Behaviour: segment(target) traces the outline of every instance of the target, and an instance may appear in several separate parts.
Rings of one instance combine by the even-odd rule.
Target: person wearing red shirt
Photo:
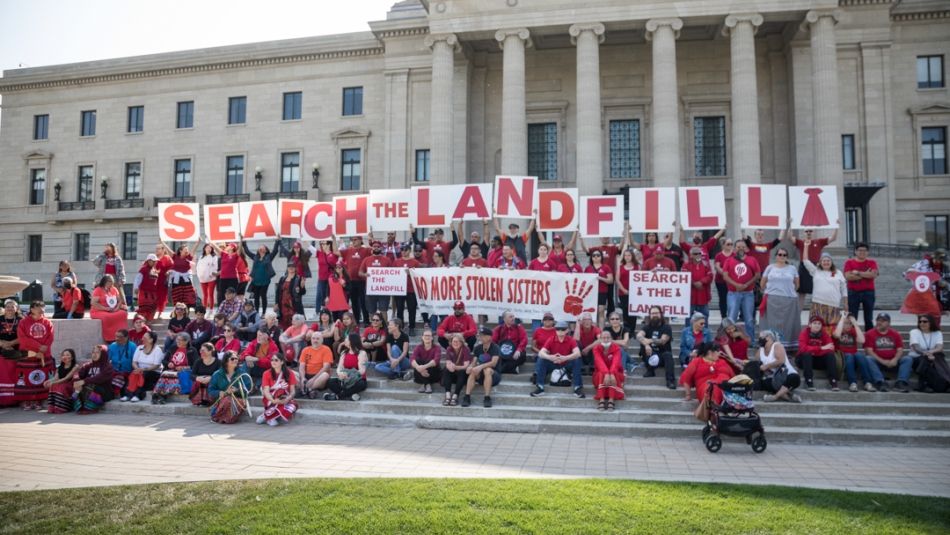
[[[501,359],[498,365],[499,373],[509,373],[518,374],[520,365],[524,364],[528,338],[525,328],[516,321],[515,313],[507,310],[503,315],[503,320],[491,333],[491,341],[499,346],[501,353]],[[508,354],[501,346],[505,341],[514,346]]]
[[[734,322],[738,321],[739,314],[741,313],[745,323],[746,333],[751,336],[755,331],[755,316],[754,312],[755,302],[753,288],[760,270],[755,260],[746,255],[747,247],[744,241],[735,240],[735,253],[727,259],[723,267],[723,276],[728,288],[727,303],[727,311],[729,319]]]
[[[495,262],[490,266],[499,269],[523,269],[525,266],[524,261],[519,257],[515,255],[515,251],[509,244],[505,244],[502,248],[502,254],[496,258]]]
[[[249,373],[258,383],[264,371],[270,369],[270,363],[273,358],[278,355],[279,349],[277,345],[271,338],[269,333],[266,329],[262,328],[257,331],[257,335],[256,339],[248,344],[240,355],[240,360],[246,364]]]
[[[552,313],[548,312],[544,314],[541,327],[532,331],[532,347],[535,353],[538,353],[550,339],[556,335],[554,317]]]
[[[545,383],[549,372],[556,368],[568,368],[571,376],[573,389],[576,397],[581,398],[586,397],[582,385],[582,362],[580,350],[574,338],[568,336],[568,326],[566,322],[560,321],[555,324],[556,335],[548,340],[537,356],[535,377],[536,389],[530,393],[530,397],[539,397],[545,394]]]
[[[684,254],[688,256],[693,247],[700,247],[702,256],[701,261],[709,266],[710,263],[711,253],[724,233],[726,228],[719,229],[712,237],[704,241],[702,232],[697,231],[693,233],[690,243],[685,240],[685,232],[681,224],[678,224],[679,230],[679,237],[680,241],[679,245]],[[687,257],[684,262],[688,262],[691,258]]]
[[[658,251],[662,253],[663,247],[658,238],[658,233],[654,232],[649,232],[645,234],[645,243],[638,243],[633,237],[629,230],[629,222],[627,225],[630,242],[635,249],[639,249],[642,257],[644,261],[655,255]]]
[[[461,301],[455,301],[453,308],[453,314],[446,316],[438,326],[437,330],[438,342],[443,348],[447,348],[449,344],[448,334],[456,333],[461,333],[470,351],[476,342],[476,337],[477,327],[473,317],[465,312],[465,304]]]
[[[171,251],[164,243],[159,243],[155,249],[155,254],[157,258],[155,266],[157,272],[157,278],[158,282],[156,294],[155,309],[156,315],[160,316],[168,303],[168,275],[171,270],[173,265],[173,261],[170,255]],[[220,270],[215,274],[218,278],[218,284],[220,284]],[[210,244],[218,251],[220,251],[214,244]]]
[[[825,328],[825,323],[820,317],[815,316],[810,319],[809,325],[804,328],[799,335],[798,341],[799,345],[796,360],[799,367],[803,369],[807,390],[812,391],[816,390],[813,379],[813,367],[815,362],[823,365],[827,372],[831,388],[834,392],[839,390],[837,383],[837,368],[835,350],[835,344]]]
[[[727,317],[727,302],[728,288],[723,277],[723,270],[726,260],[732,256],[734,251],[734,245],[733,240],[727,237],[722,240],[721,250],[716,255],[712,265],[715,277],[714,279],[717,292],[720,314],[723,318]]]
[[[853,258],[846,260],[843,266],[843,271],[847,282],[849,311],[855,318],[863,305],[865,331],[870,331],[873,327],[872,320],[876,297],[875,292],[875,280],[879,274],[878,264],[872,259],[868,258],[869,249],[867,244],[862,242],[855,245]]]
[[[709,303],[711,300],[711,286],[713,279],[712,272],[710,267],[708,261],[704,261],[702,247],[695,246],[690,249],[690,255],[689,259],[683,266],[682,271],[691,273],[691,285],[692,283],[690,302],[691,303],[690,316],[697,312],[701,313],[708,322],[709,314]]]
[[[372,254],[372,249],[363,245],[362,236],[353,236],[349,246],[341,250],[341,255],[345,264],[348,277],[346,292],[350,299],[355,320],[359,323],[369,324],[369,313],[365,305],[365,288],[366,284],[365,277],[360,276],[360,268],[364,259]]]
[[[462,267],[487,267],[488,265],[486,259],[482,257],[481,247],[475,246],[471,246],[469,249],[469,255],[461,261],[459,265]]]
[[[884,375],[888,369],[897,368],[897,381],[893,387],[903,392],[909,392],[909,381],[913,366],[913,358],[905,354],[901,335],[889,326],[891,319],[888,313],[879,313],[876,318],[875,327],[866,333],[864,347],[870,362],[869,370],[878,390],[886,391],[886,384]]]
[[[595,390],[594,400],[598,400],[597,410],[611,411],[615,410],[615,402],[624,399],[624,386],[625,378],[621,346],[614,342],[609,332],[605,331],[600,333],[598,342],[593,349],[593,358],[594,368],[592,380]]]
[[[503,246],[500,237],[496,236],[491,238],[488,252],[486,256],[486,259],[488,266],[494,266],[498,259],[503,253]]]
[[[765,241],[765,233],[761,228],[754,231],[753,238],[746,235],[744,240],[748,248],[748,255],[756,260],[760,267],[771,265],[771,251],[785,239],[785,230],[781,231],[777,239],[770,241]]]
[[[749,365],[748,354],[750,337],[743,332],[737,325],[726,317],[722,319],[721,325],[714,341],[720,345],[722,349],[723,356],[733,367],[737,373],[747,373],[744,368]],[[758,363],[752,362],[753,366],[757,367]]]
[[[600,252],[602,256],[602,262],[612,273],[616,265],[616,259],[619,255],[621,249],[619,245],[612,242],[609,237],[600,237],[601,243],[596,246],[588,248],[584,240],[581,240],[582,249],[588,254],[593,264],[593,256],[595,252]],[[605,313],[599,314],[598,321],[600,325],[604,324],[606,311],[612,311],[615,307],[614,297],[615,291],[615,281],[612,275],[610,282],[606,283],[606,292]]]
[[[629,288],[628,288],[631,272],[636,271],[640,269],[639,263],[636,257],[636,249],[625,247],[623,253],[616,259],[616,280],[618,292],[618,299],[624,326],[630,330],[630,332],[635,332],[636,327],[637,317],[629,314]]]
[[[390,267],[392,263],[391,259],[383,254],[382,244],[378,242],[373,242],[372,247],[372,254],[364,259],[361,264],[359,271],[361,277],[365,280],[368,275],[368,269],[372,267]],[[367,295],[364,298],[365,308],[370,314],[379,313],[382,315],[384,324],[386,323],[387,313],[389,309],[390,296],[386,295]]]
[[[849,392],[858,392],[856,368],[860,373],[866,390],[870,392],[876,391],[870,371],[870,362],[867,356],[860,351],[865,342],[865,336],[852,315],[842,314],[832,335],[835,341],[836,349],[843,357],[844,361],[846,378],[849,384]]]
[[[681,375],[679,382],[685,389],[684,401],[691,401],[691,389],[695,388],[697,399],[702,403],[709,392],[709,384],[716,385],[733,377],[735,373],[727,361],[721,357],[721,347],[715,342],[705,341],[698,344],[696,348],[697,358],[692,359]],[[713,387],[712,392],[712,401],[717,404],[722,402],[723,395],[721,389]]]
[[[554,259],[550,257],[548,244],[541,243],[538,248],[538,255],[528,264],[528,270],[551,272],[556,271],[558,264]]]
[[[590,313],[585,312],[580,316],[580,320],[576,324],[573,336],[581,349],[582,362],[584,367],[584,371],[587,372],[592,369],[593,363],[593,349],[598,343],[597,339],[602,329],[593,324],[593,320]]]
[[[576,243],[579,234],[575,231],[573,234],[571,239],[566,246],[563,241],[561,235],[557,234],[553,235],[550,247],[550,258],[559,266],[565,263],[566,251],[573,249]],[[544,235],[544,232],[537,230],[537,234],[539,243],[547,245],[547,242]]]
[[[371,314],[370,326],[364,329],[362,337],[362,349],[366,352],[370,362],[384,362],[388,360],[388,353],[385,344],[387,333],[381,313],[375,312]]]
[[[334,251],[334,243],[332,239],[320,241],[315,248],[312,245],[307,249],[316,260],[317,266],[317,274],[316,297],[315,303],[317,312],[324,307],[325,301],[329,294],[329,280],[332,270],[332,266],[335,266],[338,260],[338,256]]]
[[[404,311],[408,308],[408,318],[409,336],[414,336],[416,324],[417,301],[412,280],[408,270],[421,267],[421,263],[413,257],[413,248],[411,243],[404,243],[401,250],[401,256],[394,261],[392,266],[395,267],[407,268],[407,291],[405,296],[394,296],[397,317],[402,320]],[[475,247],[472,249],[479,249]]]
[[[52,358],[51,348],[54,338],[54,325],[44,316],[45,304],[41,301],[33,301],[30,306],[29,314],[19,321],[17,328],[17,336],[19,343],[19,350],[28,358],[39,358],[44,365],[46,360]]]
[[[452,248],[451,244],[444,240],[444,231],[440,228],[435,229],[431,237],[424,242],[417,238],[414,227],[410,226],[409,231],[412,240],[415,245],[421,245],[425,250],[427,254],[427,258],[431,260],[435,251],[440,251],[444,258],[448,258]]]
[[[653,254],[643,262],[643,270],[648,271],[676,271],[676,264],[667,256],[663,254]]]
[[[800,308],[803,307],[806,296],[811,294],[813,289],[813,280],[811,275],[805,267],[803,260],[807,257],[815,265],[819,264],[822,251],[828,244],[835,241],[837,237],[838,230],[836,227],[829,238],[813,238],[814,233],[814,229],[804,229],[804,238],[800,239],[793,233],[788,233],[789,239],[796,248],[798,252],[800,261],[799,266],[799,275],[800,283],[798,291]],[[809,241],[807,253],[805,250],[805,240]]]
[[[223,301],[225,297],[225,291],[229,288],[238,289],[240,283],[239,279],[238,266],[239,256],[237,243],[229,242],[222,248],[213,243],[209,243],[217,252],[219,256],[219,268],[217,273],[216,298],[217,302]],[[165,277],[161,272],[159,276],[160,287],[164,286]],[[164,304],[162,301],[159,305],[158,311],[160,314]],[[169,272],[172,268],[171,263],[171,257],[169,257]],[[162,257],[158,260],[161,264]]]
[[[603,258],[603,253],[598,250],[591,253],[590,259],[590,263],[585,270],[586,273],[596,274],[598,281],[598,300],[597,321],[599,325],[603,325],[605,312],[609,309],[613,310],[613,300],[611,295],[611,291],[613,287],[614,277],[613,270],[610,264],[606,263]]]
[[[565,273],[584,273],[584,267],[577,262],[576,254],[572,249],[568,249],[564,255],[564,262],[558,266],[558,271]]]
[[[82,292],[73,282],[71,278],[67,277],[63,279],[63,284],[61,296],[61,313],[54,314],[53,318],[72,319],[78,319],[83,317],[85,310],[83,301]]]

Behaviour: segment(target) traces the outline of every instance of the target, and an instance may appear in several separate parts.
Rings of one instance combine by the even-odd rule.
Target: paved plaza
[[[304,477],[578,478],[601,477],[670,481],[770,484],[950,497],[950,465],[945,448],[819,446],[770,444],[766,452],[756,456],[742,440],[727,440],[719,454],[706,453],[698,434],[695,440],[425,430],[414,428],[385,428],[292,424],[275,429],[248,423],[225,427],[196,417],[103,413],[89,416],[57,415],[0,409],[0,491],[205,480]]]

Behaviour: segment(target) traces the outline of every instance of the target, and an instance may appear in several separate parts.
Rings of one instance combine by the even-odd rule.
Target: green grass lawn
[[[563,533],[567,534],[636,533],[662,534],[669,533],[950,533],[950,500],[944,499],[764,486],[716,485],[603,480],[552,480],[318,479],[187,483],[8,493],[0,493],[0,533],[100,533],[126,535],[136,533],[362,533],[451,534],[486,533]]]

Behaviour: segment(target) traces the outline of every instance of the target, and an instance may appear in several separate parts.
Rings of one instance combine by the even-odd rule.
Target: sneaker
[[[651,368],[647,368],[647,369],[644,373],[643,377],[648,378],[655,377],[655,370]]]
[[[514,370],[514,374],[518,375],[519,373],[520,375],[520,366],[516,366]]]
[[[532,384],[536,384],[537,375],[536,373],[532,373],[529,379],[529,383]]]
[[[121,402],[127,402],[129,401],[129,397],[127,396],[123,396],[119,398],[120,403]]]
[[[158,403],[158,398],[154,396],[152,396],[151,399],[151,404],[153,405],[157,405]]]
[[[483,402],[483,406],[486,408],[491,408],[492,406],[492,400],[490,396],[486,396]]]
[[[814,391],[817,389],[814,385],[813,380],[806,380],[806,389],[809,391]]]
[[[666,387],[671,390],[676,390],[676,383],[672,381],[667,381]]]
[[[129,401],[133,403],[136,403],[142,400],[136,396],[132,396]]]
[[[413,371],[411,370],[407,370],[402,376],[402,380],[404,381],[408,381],[413,379]]]
[[[357,393],[355,393],[350,396],[350,400],[355,402],[360,400],[361,398],[361,396]]]
[[[267,425],[269,425],[271,427],[275,427],[279,424],[278,423],[277,419],[273,419],[268,421],[267,420]]]
[[[766,402],[774,402],[776,399],[775,395],[769,394],[765,394],[763,397],[763,401]]]
[[[910,389],[909,384],[905,381],[897,381],[895,384],[895,389],[903,393],[909,393]]]
[[[877,388],[871,383],[869,382],[865,382],[864,387],[865,391],[870,392],[877,392]]]
[[[879,392],[888,392],[888,389],[886,381],[880,381],[874,385]]]
[[[796,393],[792,393],[791,396],[791,401],[794,403],[802,403],[802,400],[801,396]]]
[[[850,383],[848,388],[849,392],[858,392],[858,387],[856,383],[855,382],[851,382],[853,383]]]
[[[264,424],[265,422],[265,418],[264,414],[262,414],[257,417],[256,422],[258,424]]]
[[[586,397],[582,387],[578,387],[574,389],[574,393],[576,397],[582,399]]]
[[[160,397],[158,401],[159,406],[160,405],[164,405],[166,404],[166,400],[164,397]]]
[[[327,401],[333,401],[338,400],[338,396],[334,393],[330,392],[324,394],[323,399]]]
[[[839,387],[838,386],[837,381],[832,381],[831,384],[831,390],[834,391],[840,391]]]
[[[471,396],[466,394],[465,396],[464,394],[461,402],[461,406],[464,407],[469,407],[471,404]]]
[[[530,394],[531,397],[540,397],[544,395],[545,391],[542,387],[538,386],[537,386],[534,391],[533,390]]]

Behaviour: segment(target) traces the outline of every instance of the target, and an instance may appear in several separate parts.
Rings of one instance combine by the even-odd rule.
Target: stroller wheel
[[[751,442],[751,447],[755,453],[760,453],[764,452],[767,447],[767,441],[763,433],[756,433],[753,438]]]
[[[702,430],[702,437],[704,444],[711,431],[711,427],[707,423]]]
[[[709,435],[705,441],[705,445],[708,451],[715,453],[719,451],[722,446],[722,442],[721,438],[717,435]]]

